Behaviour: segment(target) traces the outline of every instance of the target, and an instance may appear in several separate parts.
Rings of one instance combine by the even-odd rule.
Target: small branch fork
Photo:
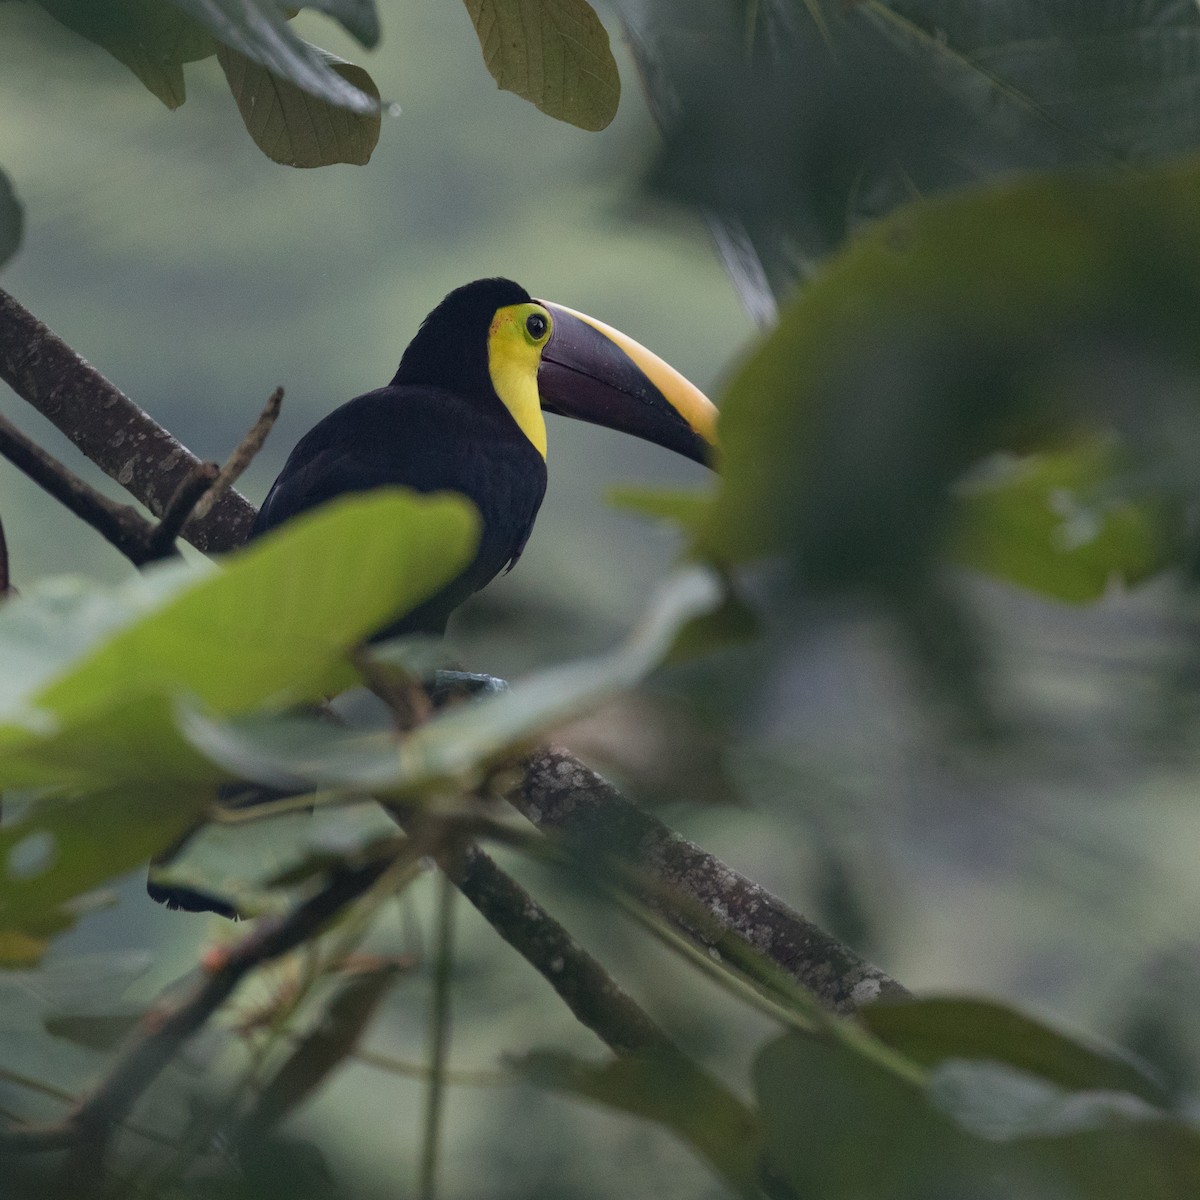
[[[223,467],[196,459],[183,476],[157,524],[146,520],[132,506],[116,503],[68,469],[0,415],[0,453],[95,530],[138,567],[176,554],[175,542],[190,521],[200,527],[230,490],[232,485],[262,445],[280,410],[284,389],[276,388],[259,418]]]

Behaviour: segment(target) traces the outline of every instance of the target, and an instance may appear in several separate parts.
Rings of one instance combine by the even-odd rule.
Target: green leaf
[[[966,472],[997,451],[1063,444],[1065,430],[1083,430],[1083,447],[1109,429],[1114,409],[1128,414],[1122,451],[1137,469],[1141,455],[1163,459],[1160,437],[1164,421],[1195,422],[1195,407],[1179,399],[1177,412],[1160,407],[1189,394],[1199,364],[1194,335],[1182,314],[1200,307],[1200,169],[1190,163],[1136,175],[1057,174],[917,204],[866,232],[784,312],[779,324],[736,373],[722,405],[723,482],[698,538],[698,549],[720,561],[743,561],[783,554],[806,585],[910,587],[941,549],[954,512],[955,488]],[[1138,577],[1158,564],[1163,535],[1136,546],[1151,507],[1123,515],[1089,555],[1078,555],[1060,571],[1023,569],[1024,578],[1063,588],[1113,572]],[[1093,364],[1128,347],[1132,369],[1108,383]],[[1185,489],[1192,474],[1179,460],[1172,478]]]
[[[338,73],[316,49],[300,38],[288,25],[289,6],[274,0],[169,0],[221,42],[312,95],[355,113],[373,113],[379,108],[377,100]],[[326,0],[315,6],[339,20],[347,30],[366,46],[374,45],[378,37],[378,25],[373,4],[366,0]]]
[[[624,644],[606,656],[547,669],[515,683],[505,692],[449,708],[398,740],[392,730],[362,732],[295,717],[253,717],[225,722],[199,710],[183,710],[180,723],[185,736],[217,765],[251,781],[287,789],[350,789],[377,795],[412,796],[444,784],[464,785],[554,727],[587,711],[641,680],[669,651],[679,630],[691,619],[714,609],[721,597],[720,585],[710,572],[693,567],[669,579],[644,621]]]
[[[910,1001],[878,1003],[865,1007],[859,1014],[861,1022],[879,1039],[917,1063],[931,1068],[946,1058],[998,1061],[1067,1089],[1117,1091],[1134,1094],[1151,1103],[1163,1104],[1167,1098],[1160,1083],[1139,1063],[1120,1050],[1061,1033],[1013,1009],[989,1000],[951,997],[928,997]]]
[[[381,127],[381,110],[359,112],[335,105],[299,87],[224,44],[217,50],[218,58],[247,129],[257,146],[273,161],[293,167],[312,168],[339,163],[366,165],[378,141]],[[380,98],[376,84],[364,69],[313,47],[314,52],[326,61],[332,70],[378,103]]]
[[[607,501],[614,507],[637,514],[665,521],[686,531],[693,532],[701,525],[713,498],[710,491],[622,486],[610,489],[606,495]]]
[[[173,730],[174,707],[182,696],[196,700],[218,715],[245,713],[269,702],[278,706],[315,699],[353,678],[345,653],[371,632],[431,596],[470,561],[477,540],[478,516],[461,496],[385,491],[342,498],[290,523],[226,558],[220,568],[190,570],[173,567],[107,594],[75,593],[78,604],[44,604],[42,590],[0,606],[0,656],[12,646],[16,683],[0,702],[0,782],[0,786],[88,785],[89,780],[183,780],[219,777]]]
[[[208,57],[215,52],[217,44],[207,31],[165,0],[107,0],[102,5],[92,0],[38,0],[41,6],[66,27],[99,45],[136,75],[149,90],[172,110],[183,104],[186,96],[182,64]]]
[[[502,89],[514,92],[550,116],[586,130],[598,131],[608,126],[617,112],[620,94],[619,72],[610,48],[607,32],[586,0],[464,0],[478,36],[487,68]]]
[[[1200,1132],[1126,1092],[1097,1090],[1069,1091],[1000,1063],[949,1060],[932,1072],[928,1089],[929,1100],[976,1140],[992,1162],[1004,1169],[1015,1184],[1012,1195],[1027,1195],[1031,1180],[1040,1180],[1042,1189],[1034,1194],[1082,1200],[1170,1200],[1200,1194]]]
[[[168,846],[200,818],[213,800],[210,787],[182,788],[166,784],[95,791],[86,796],[41,800],[18,823],[0,830],[0,930],[41,931],[48,919],[57,924],[56,915],[66,902],[139,865]]]
[[[1128,499],[1116,488],[1120,461],[1109,446],[1093,444],[1066,451],[1009,459],[960,492],[948,552],[951,557],[965,565],[1056,599],[1079,603],[1096,600],[1116,581],[1132,586],[1164,568],[1178,552],[1179,546],[1168,535],[1169,525],[1162,505]]]
[[[23,208],[7,175],[0,170],[0,268],[15,254],[21,243],[23,231]]]
[[[801,1196],[833,1200],[912,1200],[929,1195],[966,1196],[977,1194],[962,1186],[969,1177],[974,1148],[972,1141],[926,1102],[922,1087],[899,1077],[837,1043],[791,1034],[767,1043],[755,1059],[753,1074],[771,1164]]]
[[[540,1086],[566,1092],[665,1126],[690,1145],[739,1196],[761,1196],[758,1184],[762,1133],[755,1113],[699,1067],[681,1054],[638,1054],[622,1057],[603,1066],[594,1066],[561,1052],[535,1052],[513,1063],[515,1069]]]

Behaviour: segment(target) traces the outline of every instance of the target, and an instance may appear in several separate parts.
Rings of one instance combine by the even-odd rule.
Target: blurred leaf
[[[46,1032],[53,1036],[94,1051],[107,1052],[115,1049],[132,1033],[142,1019],[142,1012],[120,1014],[64,1014],[47,1016],[43,1023]]]
[[[1151,1103],[1164,1103],[1166,1096],[1161,1085],[1142,1065],[1120,1050],[1066,1035],[1004,1005],[988,1000],[931,996],[911,1001],[870,1004],[861,1011],[860,1020],[875,1036],[917,1063],[931,1067],[945,1059],[995,1060],[1068,1089],[1128,1092]]]
[[[316,97],[356,113],[370,113],[378,110],[378,102],[332,68],[318,50],[301,39],[288,25],[288,16],[295,9],[276,0],[170,0],[175,6],[209,31],[216,39]],[[316,4],[297,7],[315,7],[336,18],[349,33],[369,48],[378,40],[378,20],[372,0],[323,0]]]
[[[175,568],[111,592],[76,590],[66,604],[50,589],[48,607],[39,591],[0,607],[0,655],[14,645],[15,683],[6,697],[10,724],[0,724],[0,787],[56,783],[94,786],[97,780],[213,780],[217,774],[172,729],[174,704],[180,696],[195,698],[218,714],[242,713],[265,703],[283,705],[313,699],[353,677],[344,654],[366,635],[431,595],[470,561],[477,535],[478,516],[461,497],[388,491],[343,498],[292,522],[224,559],[222,567],[188,573]],[[68,648],[66,665],[58,641]],[[44,652],[50,665],[36,660]]]
[[[932,1070],[925,1088],[892,1073],[844,1043],[791,1034],[767,1044],[756,1059],[754,1077],[766,1131],[769,1159],[799,1193],[827,1200],[919,1200],[936,1195],[1013,1200],[1167,1200],[1195,1194],[1200,1178],[1200,1137],[1194,1129],[1127,1091],[1089,1087],[1074,1090],[999,1061],[945,1059]],[[1030,1024],[1022,1028],[1034,1038],[1028,1057],[1067,1077],[1114,1079],[1118,1059],[1089,1058],[1085,1046],[1065,1051],[1062,1038]],[[960,1040],[974,1055],[980,1041],[996,1040],[1000,1052],[1019,1057],[1021,1028],[998,1019],[996,1010],[966,1008],[948,1014]],[[914,1037],[918,1055],[930,1051],[938,1014],[930,1008],[926,1039]],[[984,1028],[977,1037],[966,1026],[978,1017]],[[1131,1076],[1144,1091],[1147,1080]]]
[[[338,163],[367,164],[378,141],[381,127],[381,110],[358,112],[331,103],[300,88],[224,44],[216,52],[247,129],[256,144],[272,161],[293,167],[312,168]],[[362,68],[311,47],[336,73],[378,103],[381,96],[370,75]]]
[[[464,0],[477,33],[488,70],[501,88],[516,93],[550,116],[586,130],[602,130],[616,115],[620,93],[619,71],[610,49],[608,34],[586,0]]]
[[[957,517],[949,548],[950,556],[963,564],[1056,599],[1080,603],[1098,599],[1115,580],[1132,586],[1166,567],[1180,548],[1169,539],[1163,506],[1131,502],[1116,491],[1120,463],[1109,447],[1093,444],[1062,452],[1033,455],[1012,462],[959,492]]]
[[[712,1077],[682,1055],[633,1054],[599,1067],[559,1052],[535,1052],[511,1063],[517,1071],[541,1086],[563,1091],[665,1126],[693,1148],[738,1195],[758,1196],[762,1133],[755,1113]]]
[[[950,1060],[931,1073],[929,1098],[961,1127],[990,1147],[993,1160],[1006,1166],[1011,1178],[1026,1185],[1016,1195],[1028,1194],[1030,1179],[1042,1179],[1040,1194],[1082,1200],[1170,1200],[1200,1194],[1200,1132],[1125,1092],[1096,1090],[1071,1092],[999,1063]]]
[[[400,738],[391,730],[361,732],[294,717],[253,717],[223,722],[195,709],[181,714],[182,733],[216,764],[248,780],[275,787],[297,790],[339,788],[375,794],[412,795],[445,783],[462,784],[551,729],[636,684],[664,658],[684,622],[715,607],[722,592],[713,574],[702,568],[692,568],[669,578],[646,617],[625,643],[606,656],[550,668],[516,682],[506,691],[445,709],[424,724]]]
[[[87,796],[47,799],[35,805],[21,822],[0,830],[0,929],[36,930],[49,918],[54,922],[64,903],[139,865],[169,845],[200,818],[212,800],[209,788],[187,789],[166,785],[93,791]]]
[[[21,243],[23,231],[23,208],[7,175],[0,170],[0,268],[15,254]]]
[[[982,1197],[990,1194],[964,1188],[974,1151],[971,1141],[925,1101],[923,1089],[834,1042],[791,1034],[767,1043],[756,1058],[753,1072],[770,1162],[801,1196],[819,1197],[823,1200],[910,1200],[937,1195]]]
[[[388,963],[357,975],[344,984],[325,1009],[315,1029],[304,1038],[261,1091],[241,1132],[242,1139],[256,1141],[285,1118],[319,1087],[354,1051],[361,1037],[400,972],[396,963]]]
[[[645,516],[660,519],[688,531],[693,531],[700,526],[712,500],[712,494],[707,491],[623,486],[610,489],[605,497],[612,506]]]
[[[1196,372],[1194,333],[1184,315],[1200,305],[1200,169],[1190,164],[1134,175],[1058,174],[918,204],[869,230],[787,309],[777,329],[753,352],[732,380],[722,410],[723,475],[720,489],[698,540],[700,550],[723,562],[783,554],[807,585],[910,588],[942,545],[952,512],[952,488],[969,468],[998,450],[1033,447],[1051,434],[1060,446],[1066,429],[1120,430],[1135,464],[1139,437],[1161,458],[1155,439],[1170,419],[1195,422],[1194,407],[1164,412],[1172,394],[1187,394],[1187,386],[1163,387],[1162,372]],[[1147,569],[1162,543],[1156,539],[1135,564],[1126,528],[1096,549],[1088,571]],[[1104,372],[1104,361],[1125,355],[1149,364],[1150,380],[1128,370]],[[1174,479],[1184,487],[1192,473],[1179,464]]]
[[[136,75],[148,89],[170,109],[178,108],[186,98],[183,64],[208,57],[216,51],[217,44],[207,32],[166,0],[106,0],[105,4],[90,0],[38,0],[39,4],[64,26],[99,45]]]
[[[360,1189],[346,1190],[334,1176],[320,1148],[312,1142],[296,1138],[274,1136],[239,1144],[237,1179],[230,1181],[231,1191],[219,1194],[218,1200],[355,1200],[362,1194]]]
[[[47,938],[33,935],[21,930],[7,929],[0,929],[0,968],[5,970],[36,965],[48,949],[49,942]]]
[[[761,310],[764,291],[780,301],[861,226],[920,196],[967,186],[1017,171],[1079,165],[1151,163],[1200,147],[1200,61],[1192,51],[1200,34],[1197,6],[1172,0],[1115,0],[1097,6],[1054,0],[1031,5],[1009,0],[977,6],[946,0],[872,0],[843,4],[799,5],[770,0],[746,10],[711,0],[618,0],[638,65],[668,135],[650,181],[655,190],[706,209],[726,262],[744,295]]]

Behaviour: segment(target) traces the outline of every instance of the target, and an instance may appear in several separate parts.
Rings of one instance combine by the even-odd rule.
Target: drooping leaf
[[[180,738],[172,723],[179,698],[194,698],[216,714],[241,714],[268,702],[280,705],[314,699],[354,678],[344,656],[361,638],[431,595],[468,563],[477,539],[478,515],[461,497],[391,491],[343,498],[291,523],[226,558],[222,566],[192,572],[176,567],[116,590],[116,598],[78,594],[79,605],[52,605],[47,614],[39,591],[0,606],[0,654],[11,646],[22,687],[7,696],[7,724],[0,724],[0,786],[112,786],[121,781],[211,781],[222,774]],[[53,644],[58,637],[70,651],[65,657]],[[38,662],[39,647],[47,653],[50,667]],[[71,627],[80,609],[82,633]]]
[[[181,712],[183,734],[216,764],[246,780],[284,789],[343,788],[378,795],[413,795],[441,784],[468,784],[488,766],[506,758],[541,735],[637,683],[664,658],[686,621],[712,610],[722,597],[719,582],[705,569],[690,568],[669,580],[643,622],[625,643],[607,655],[542,671],[512,684],[509,690],[447,709],[400,739],[391,731],[357,731],[297,717],[253,717],[223,721],[195,708]]]
[[[480,41],[486,65],[499,86],[528,100],[550,116],[590,131],[604,129],[616,115],[620,94],[619,72],[610,48],[608,35],[588,0],[464,0]]]
[[[354,111],[334,104],[299,87],[224,44],[216,52],[247,129],[257,146],[273,161],[293,167],[312,168],[338,163],[367,164],[377,143],[382,125],[379,107],[372,111]],[[327,62],[332,70],[379,104],[380,96],[374,81],[364,69],[313,47],[313,51]]]
[[[277,0],[169,0],[219,41],[316,97],[356,113],[369,113],[378,110],[378,102],[333,68],[320,53],[297,35],[287,23],[291,8]],[[377,15],[371,0],[323,0],[316,7],[334,17],[364,45],[373,46],[379,35]]]
[[[0,170],[0,268],[15,254],[21,243],[23,231],[23,208],[7,175]]]
[[[207,31],[166,0],[107,0],[102,4],[89,0],[38,0],[39,4],[66,27],[101,46],[137,76],[147,88],[169,108],[174,109],[183,104],[186,97],[183,64],[208,57],[215,52],[217,44]]]
[[[665,1126],[693,1148],[738,1195],[758,1197],[762,1132],[755,1113],[699,1067],[681,1055],[630,1055],[598,1067],[568,1055],[554,1052],[536,1052],[513,1064],[519,1072],[539,1085],[572,1094]]]
[[[958,997],[926,997],[910,1001],[881,1003],[866,1006],[859,1014],[864,1025],[882,1041],[916,1062],[931,1067],[946,1059],[989,1060],[1006,1064],[1063,1088],[1127,1092],[1159,1105],[1167,1099],[1161,1084],[1140,1064],[1116,1048],[1061,1033],[1013,1009],[993,1001]]]

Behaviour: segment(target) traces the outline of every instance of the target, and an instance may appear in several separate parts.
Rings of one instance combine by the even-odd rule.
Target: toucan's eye
[[[533,341],[539,341],[548,333],[549,325],[547,317],[541,313],[535,312],[529,315],[526,320],[526,328]]]

